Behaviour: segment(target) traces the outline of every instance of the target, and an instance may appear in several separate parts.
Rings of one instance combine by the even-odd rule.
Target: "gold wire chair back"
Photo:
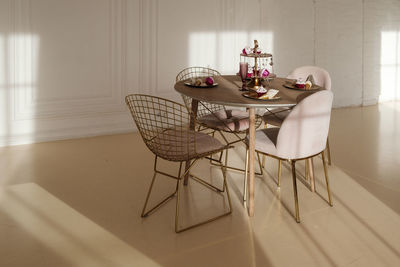
[[[176,77],[176,82],[183,81],[194,78],[202,78],[211,76],[212,77],[221,76],[221,74],[216,70],[210,68],[202,67],[190,67],[185,69],[178,73]],[[202,102],[202,104],[198,106],[197,117],[201,117],[205,115],[225,109],[224,106],[205,102]],[[183,101],[189,112],[192,112],[192,98],[188,97],[189,96],[182,95]]]
[[[154,173],[144,205],[141,216],[146,217],[171,199],[176,196],[175,225],[175,232],[179,233],[215,220],[224,216],[231,214],[232,208],[228,186],[226,180],[226,169],[223,164],[220,164],[223,176],[223,188],[222,190],[215,186],[192,174],[189,176],[218,194],[226,191],[229,206],[229,210],[221,214],[191,225],[183,227],[179,224],[180,197],[182,189],[180,183],[189,172],[198,160],[204,157],[221,152],[229,147],[220,143],[218,140],[206,134],[197,132],[190,130],[190,114],[185,106],[170,100],[154,96],[139,94],[132,94],[125,97],[126,103],[141,135],[147,147],[155,154],[154,169]],[[176,179],[176,184],[175,191],[156,204],[151,208],[147,209],[149,199],[157,174]],[[157,169],[157,161],[158,157],[171,161],[175,161],[180,162],[177,176],[168,173]],[[182,173],[182,168],[183,162],[190,162]],[[226,165],[227,153],[224,160]]]
[[[195,157],[196,153],[196,143],[195,132],[189,130],[190,115],[185,106],[170,100],[153,96],[138,94],[127,95],[125,101],[128,106],[139,131],[147,147],[156,155],[167,160],[174,161],[183,161]]]

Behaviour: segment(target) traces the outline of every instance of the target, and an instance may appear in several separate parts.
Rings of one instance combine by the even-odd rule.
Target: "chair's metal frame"
[[[197,130],[200,131],[211,129],[212,130],[210,134],[214,137],[217,131],[223,139],[226,144],[230,146],[239,142],[244,142],[247,132],[246,130],[242,131],[236,131],[231,129],[226,125],[224,121],[220,120],[225,125],[228,130],[222,130],[218,128],[210,127],[209,125],[205,124],[198,120],[195,121],[199,124]],[[190,67],[185,69],[178,73],[176,77],[176,82],[182,81],[193,78],[198,78],[212,76],[221,76],[221,74],[216,70],[204,67]],[[197,114],[192,114],[195,118],[199,118],[206,115],[213,114],[219,121],[219,118],[214,113],[222,110],[226,110],[225,106],[206,102],[201,102],[197,109]],[[182,95],[183,100],[188,112],[192,112],[192,98]],[[230,133],[234,134],[238,139],[233,141],[229,142],[227,138],[222,132]],[[217,161],[211,157],[207,157],[212,165],[218,165],[221,163],[222,153]],[[256,116],[255,128],[257,128],[261,125],[262,121],[261,116]],[[227,166],[225,167],[232,170],[244,172],[244,169],[231,166]],[[261,163],[259,160],[260,166],[260,172],[256,175],[263,175],[263,170],[261,167]],[[239,134],[245,134],[245,137],[240,137]]]
[[[288,161],[291,165],[293,185],[294,196],[295,206],[295,218],[296,222],[300,223],[299,207],[298,200],[297,184],[296,177],[296,170],[295,165],[297,161],[302,160],[306,160],[314,157],[320,155],[322,159],[326,183],[328,195],[328,204],[333,207],[330,190],[328,173],[325,159],[324,150],[314,155],[308,157],[295,159],[288,159],[279,157],[265,153],[256,150],[257,156],[259,152],[260,153],[266,156],[270,156],[271,157],[279,160],[279,168],[278,181],[278,185],[280,185],[280,175],[281,161]],[[244,183],[244,200],[246,203],[247,197],[247,189],[248,171],[249,151],[247,147],[246,154],[246,167]]]
[[[228,145],[205,153],[197,153],[196,148],[196,132],[190,129],[190,115],[185,106],[173,101],[163,98],[139,94],[134,94],[126,96],[125,100],[130,110],[131,114],[146,145],[155,155],[154,166],[154,174],[145,201],[141,216],[146,217],[158,208],[176,196],[175,226],[175,232],[179,233],[212,221],[232,213],[232,205],[226,178],[226,164],[228,156]],[[223,176],[223,190],[205,181],[199,177],[192,175],[191,178],[210,189],[218,193],[224,192],[226,187],[226,193],[229,205],[229,210],[219,215],[189,226],[181,227],[179,221],[180,206],[181,182],[198,160],[216,153],[221,153],[225,150],[225,164],[219,163]],[[175,191],[159,202],[152,207],[146,210],[157,173],[177,181]],[[177,176],[166,173],[157,169],[157,165],[159,157],[168,161],[179,162],[179,170]],[[191,162],[187,169],[182,173],[182,163],[191,160]]]

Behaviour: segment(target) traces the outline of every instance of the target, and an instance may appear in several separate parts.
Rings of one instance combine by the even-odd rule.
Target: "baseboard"
[[[116,115],[105,118],[100,115],[92,118],[82,118],[63,122],[47,121],[45,125],[39,126],[40,130],[36,130],[35,132],[23,134],[16,134],[8,136],[0,136],[0,147],[28,144],[60,140],[72,139],[89,137],[133,132],[137,130],[130,116],[115,114]]]

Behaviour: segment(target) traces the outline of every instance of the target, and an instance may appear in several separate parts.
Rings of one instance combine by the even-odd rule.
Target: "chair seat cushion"
[[[249,115],[247,111],[234,109],[232,110],[222,110],[208,114],[198,118],[199,123],[205,126],[216,130],[220,130],[228,132],[232,131],[237,132],[246,131],[249,127]]]
[[[273,155],[277,155],[277,149],[276,145],[277,141],[277,137],[280,129],[278,128],[269,128],[265,129],[257,130],[255,136],[255,150],[263,153]],[[246,137],[246,142],[248,142],[248,137]]]
[[[278,108],[271,111],[272,112],[267,111],[262,117],[264,122],[271,125],[279,127],[290,112],[291,111],[286,108]]]
[[[186,130],[181,130],[169,129],[155,136],[150,143],[149,147],[156,155],[168,160],[175,161],[184,161],[209,155],[218,152],[226,147],[220,141],[213,137],[204,133]]]

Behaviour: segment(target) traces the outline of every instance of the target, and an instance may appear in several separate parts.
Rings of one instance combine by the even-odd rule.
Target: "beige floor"
[[[328,168],[332,186],[334,208],[327,205],[320,159],[316,160],[317,193],[311,193],[302,183],[298,183],[299,191],[301,224],[297,224],[293,218],[293,195],[289,169],[284,166],[281,190],[275,186],[276,160],[267,160],[267,174],[256,180],[256,214],[254,218],[248,218],[240,200],[243,175],[229,171],[228,176],[234,209],[233,214],[210,224],[179,234],[174,234],[174,201],[170,202],[146,219],[139,217],[152,172],[153,156],[144,146],[138,134],[128,134],[0,148],[0,266],[211,266],[400,266],[400,139],[400,103],[390,103],[378,106],[335,110],[332,118],[330,138],[334,165]],[[187,204],[183,209],[184,224],[227,208],[224,199],[192,181],[183,196]],[[220,173],[218,169],[209,167],[208,162],[201,162],[195,171],[205,176],[213,175],[213,181],[219,181]],[[155,198],[160,198],[175,186],[169,179],[161,178],[156,185]],[[231,153],[232,164],[241,165],[244,151],[241,146]],[[175,171],[175,165],[164,164],[168,170]]]

